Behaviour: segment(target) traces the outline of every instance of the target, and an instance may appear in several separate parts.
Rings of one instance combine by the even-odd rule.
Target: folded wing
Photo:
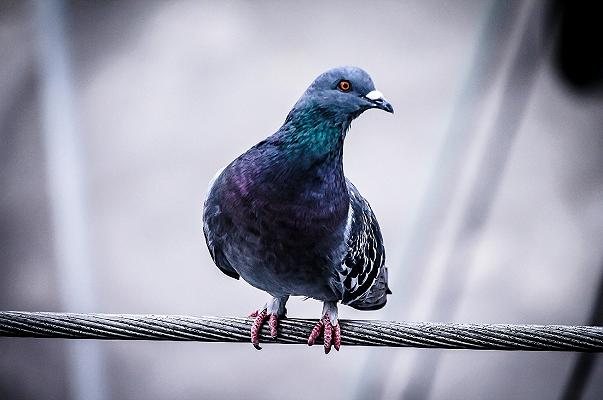
[[[348,252],[344,259],[339,276],[341,281],[339,286],[343,291],[342,303],[361,310],[374,310],[382,308],[386,303],[387,299],[386,295],[391,293],[388,287],[387,267],[385,265],[385,250],[381,233],[377,220],[369,204],[360,194],[353,184],[348,179],[347,183],[350,196],[351,213],[349,217],[347,229],[347,242]]]

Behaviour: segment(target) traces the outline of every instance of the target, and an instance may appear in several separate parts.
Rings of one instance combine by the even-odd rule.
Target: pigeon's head
[[[373,82],[368,73],[357,67],[346,66],[332,69],[325,72],[316,78],[296,104],[294,110],[302,111],[311,109],[319,111],[325,117],[341,123],[350,122],[364,111],[374,108],[393,113],[393,108],[390,103],[386,101],[380,91],[376,90]]]

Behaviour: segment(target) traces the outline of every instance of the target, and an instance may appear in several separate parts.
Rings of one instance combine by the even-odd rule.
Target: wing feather
[[[387,268],[385,264],[385,250],[381,233],[377,220],[369,204],[360,194],[353,184],[348,179],[347,183],[350,196],[351,215],[348,221],[348,227],[346,227],[348,252],[344,259],[339,275],[343,292],[343,303],[362,310],[377,309],[383,307],[386,302],[386,295],[390,293],[387,283]]]

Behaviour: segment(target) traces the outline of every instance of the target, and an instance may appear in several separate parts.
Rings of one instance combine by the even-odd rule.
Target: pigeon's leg
[[[341,332],[338,320],[337,302],[324,302],[322,317],[314,327],[308,339],[308,345],[312,346],[321,333],[323,333],[324,339],[324,346],[325,354],[329,354],[332,344],[338,352],[341,344]]]
[[[261,329],[267,318],[272,338],[276,338],[277,334],[278,319],[286,317],[286,310],[285,306],[289,296],[283,296],[281,297],[273,297],[262,307],[249,315],[250,318],[255,318],[251,328],[251,341],[256,349],[261,350],[259,343],[259,337]]]

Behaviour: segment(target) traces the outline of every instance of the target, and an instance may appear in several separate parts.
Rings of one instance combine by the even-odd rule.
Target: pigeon
[[[376,88],[368,73],[357,67],[346,66],[328,70],[317,77],[292,108],[281,127],[273,134],[252,147],[218,172],[210,184],[203,210],[203,229],[207,247],[216,266],[225,274],[236,279],[241,279],[272,296],[269,301],[248,317],[254,318],[251,329],[251,342],[258,350],[260,330],[267,320],[272,338],[277,336],[278,320],[286,316],[286,303],[290,296],[303,296],[324,302],[322,316],[311,332],[307,343],[311,346],[323,334],[325,354],[333,347],[339,351],[341,343],[341,331],[338,321],[338,302],[360,310],[378,310],[386,304],[389,287],[383,240],[377,220],[368,202],[345,176],[343,168],[343,143],[352,121],[367,109],[379,109],[393,114],[393,107]]]

